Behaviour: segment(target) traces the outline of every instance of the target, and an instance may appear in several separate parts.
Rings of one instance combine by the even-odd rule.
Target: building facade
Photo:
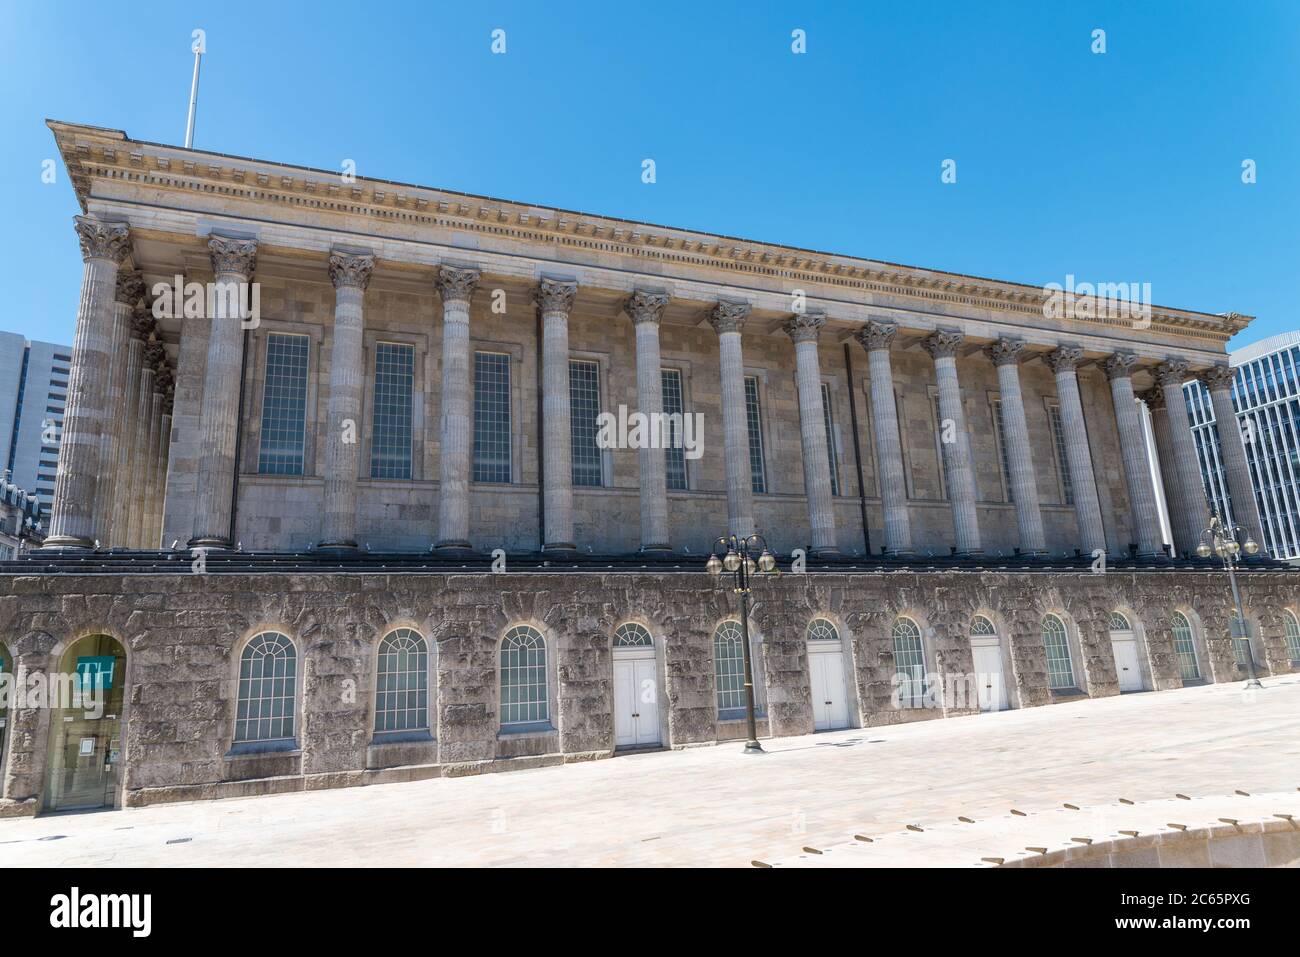
[[[14,483],[32,493],[48,507],[53,498],[72,356],[71,346],[29,340],[12,333],[0,332],[0,454],[5,456],[6,466]]]
[[[1219,397],[1226,342],[1249,318],[1165,309],[1120,316],[1094,297],[1060,303],[1045,289],[130,140],[119,131],[51,122],[83,212],[75,224],[85,263],[65,433],[48,539],[37,563],[3,566],[0,629],[17,669],[28,675],[94,671],[110,704],[94,726],[48,707],[15,714],[4,779],[8,813],[340,785],[605,757],[632,746],[693,746],[742,733],[741,636],[728,591],[703,573],[703,560],[719,535],[760,533],[781,559],[783,573],[756,586],[751,633],[763,733],[782,734],[978,712],[1238,677],[1221,572],[1190,558],[1209,517],[1181,383],[1204,374]],[[1300,654],[1293,570],[1263,560],[1242,571],[1250,641],[1260,670],[1289,672]],[[1159,459],[1174,542],[1167,550],[1147,461]],[[668,447],[622,427],[636,415],[667,416]],[[1249,483],[1244,456],[1228,453],[1228,483]],[[1242,452],[1235,429],[1220,444]]]
[[[26,552],[43,544],[44,536],[44,511],[38,498],[9,480],[7,473],[0,483],[0,561],[13,559]]]
[[[1291,561],[1300,559],[1300,392],[1300,332],[1271,337],[1230,353],[1232,407],[1238,419],[1251,481],[1252,500],[1260,523],[1251,530],[1274,557]],[[1195,379],[1184,386],[1206,493],[1213,509],[1244,524],[1249,520],[1240,516],[1227,481],[1215,415],[1216,408],[1204,383]]]

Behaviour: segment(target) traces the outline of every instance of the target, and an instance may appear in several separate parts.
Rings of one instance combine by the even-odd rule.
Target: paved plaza
[[[750,866],[752,861],[794,862],[805,847],[831,848],[861,835],[888,838],[913,827],[949,827],[963,817],[980,822],[1021,810],[1033,821],[1070,804],[1083,808],[1174,800],[1231,799],[1237,791],[1270,796],[1257,810],[1266,816],[1300,788],[1300,675],[1265,679],[1263,692],[1247,693],[1241,683],[1088,700],[1027,710],[771,740],[765,756],[744,756],[739,742],[682,751],[633,754],[608,760],[500,774],[107,812],[0,820],[0,866],[263,865],[602,866],[671,865]],[[905,859],[864,856],[863,863],[928,863]]]

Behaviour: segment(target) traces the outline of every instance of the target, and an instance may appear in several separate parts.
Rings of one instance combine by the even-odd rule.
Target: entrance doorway
[[[117,806],[122,746],[122,708],[124,700],[126,657],[120,642],[108,635],[93,635],[77,640],[63,655],[48,683],[52,718],[49,739],[44,806],[47,811],[82,810]]]
[[[807,634],[809,672],[815,732],[850,728],[850,718],[843,643],[833,623],[825,619],[814,619],[809,626]]]
[[[978,702],[980,711],[987,712],[1006,710],[1010,705],[1003,664],[1003,655],[999,635],[991,620],[978,614],[972,621],[970,637],[973,667],[978,686]]]
[[[628,623],[619,628],[615,635],[613,653],[615,748],[626,748],[656,746],[662,743],[660,724],[656,651],[650,633],[640,624]]]

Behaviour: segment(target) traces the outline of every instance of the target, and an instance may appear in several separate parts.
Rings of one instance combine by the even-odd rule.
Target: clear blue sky
[[[3,0],[0,64],[0,162],[4,172],[0,242],[7,278],[0,329],[70,343],[82,266],[71,223],[77,204],[60,162],[56,184],[41,184],[41,160],[57,156],[44,117],[124,129],[132,138],[182,143],[195,27],[207,30],[196,147],[330,169],[354,158],[361,174],[1033,284],[1079,280],[1150,282],[1157,304],[1260,317],[1233,346],[1300,326],[1300,2],[1202,3],[918,2],[764,3],[520,3],[102,4]],[[791,30],[806,30],[807,54],[791,53]],[[640,182],[644,158],[657,161],[657,184]],[[1257,162],[1257,184],[1241,183],[1242,159]],[[506,55],[489,50],[494,28],[506,30]],[[1091,53],[1093,29],[1106,30],[1106,54]],[[943,160],[957,162],[957,183],[941,183]]]

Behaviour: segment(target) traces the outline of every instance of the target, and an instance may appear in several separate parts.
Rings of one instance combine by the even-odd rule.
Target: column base
[[[671,553],[672,549],[670,544],[665,543],[663,544],[646,544],[641,546],[640,552]]]
[[[832,559],[842,557],[842,552],[836,547],[829,547],[818,549],[809,549],[809,557],[820,559]]]
[[[954,557],[964,559],[978,559],[982,558],[984,554],[982,548],[980,549],[974,549],[963,551],[959,550],[954,552]]]
[[[571,556],[577,549],[575,544],[571,543],[550,543],[544,545],[542,549],[542,554],[558,554],[567,556]]]
[[[359,550],[357,544],[352,541],[344,541],[342,542],[320,542],[315,545],[312,550],[319,553],[353,554]]]
[[[189,549],[200,548],[219,550],[230,550],[234,547],[229,539],[215,536],[203,536],[190,539],[187,544]]]
[[[46,538],[41,546],[33,551],[48,552],[75,550],[94,550],[94,541],[86,537],[62,535]]]
[[[433,547],[433,551],[443,556],[458,557],[468,557],[474,554],[471,543],[467,541],[449,541],[437,542]]]

